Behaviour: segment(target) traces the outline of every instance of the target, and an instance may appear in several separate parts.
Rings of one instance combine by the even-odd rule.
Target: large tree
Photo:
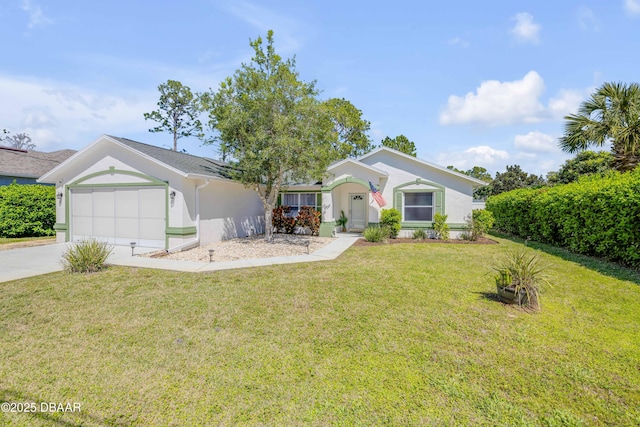
[[[25,150],[35,150],[36,146],[32,141],[31,137],[25,133],[20,133],[13,135],[9,135],[9,132],[6,130],[4,128],[2,134],[10,136],[0,136],[0,140],[4,145],[9,147],[14,148]]]
[[[167,82],[159,85],[160,98],[157,104],[158,109],[149,113],[144,113],[145,120],[152,120],[160,123],[155,127],[148,130],[151,132],[170,132],[173,136],[173,150],[177,152],[177,143],[180,138],[192,136],[200,137],[202,134],[202,126],[198,117],[200,113],[198,100],[191,91],[189,87],[182,85],[180,81],[168,80]]]
[[[572,153],[580,152],[592,146],[602,146],[611,142],[614,158],[614,168],[623,171],[634,169],[640,162],[640,85],[636,83],[625,84],[621,83],[605,83],[592,94],[590,98],[582,103],[577,113],[565,117],[564,135],[559,139],[559,145],[565,151]]]
[[[612,165],[615,157],[610,153],[605,151],[596,152],[592,151],[582,151],[573,158],[566,161],[560,168],[558,172],[551,172],[546,176],[550,184],[564,184],[576,181],[583,175],[603,174],[612,169]]]
[[[520,188],[534,187],[538,187],[545,184],[544,178],[533,174],[529,174],[522,170],[519,165],[515,165],[511,166],[507,165],[504,173],[497,172],[495,177],[489,186],[492,195],[496,195],[505,192]]]
[[[244,64],[230,77],[221,82],[218,91],[201,95],[203,107],[209,114],[209,126],[214,132],[214,139],[204,142],[209,144],[218,140],[222,154],[235,166],[233,174],[235,178],[257,192],[261,199],[265,210],[265,239],[272,240],[271,220],[278,194],[290,184],[316,182],[323,178],[329,164],[351,150],[341,144],[336,127],[336,117],[327,113],[332,109],[317,99],[318,92],[314,82],[308,83],[301,81],[295,66],[295,58],[283,60],[276,52],[274,46],[273,31],[268,31],[265,46],[261,37],[249,42],[255,54],[249,64]],[[349,140],[343,136],[343,141]]]
[[[323,104],[333,125],[333,130],[335,134],[334,144],[334,148],[338,153],[339,157],[345,158],[350,157],[357,157],[369,152],[373,146],[367,132],[370,130],[370,122],[362,118],[362,111],[358,109],[349,101],[342,98],[332,98],[323,102]]]
[[[402,134],[394,138],[386,137],[381,141],[381,146],[385,146],[402,152],[415,157],[417,156],[415,142],[411,141],[405,136]]]

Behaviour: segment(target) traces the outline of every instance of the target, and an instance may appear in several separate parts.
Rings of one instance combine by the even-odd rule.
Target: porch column
[[[321,195],[322,203],[322,220],[319,231],[319,236],[324,237],[330,237],[332,236],[336,226],[333,209],[333,199],[331,190],[327,191],[322,191]]]

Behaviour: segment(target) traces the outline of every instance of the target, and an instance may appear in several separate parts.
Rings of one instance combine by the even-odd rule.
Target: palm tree
[[[591,146],[602,146],[610,142],[612,146],[612,152],[614,156],[614,168],[621,171],[633,170],[640,162],[640,85],[636,83],[625,84],[621,83],[605,83],[587,100],[582,103],[577,113],[565,117],[564,136],[559,139],[559,145],[563,151],[574,153],[585,150]]]

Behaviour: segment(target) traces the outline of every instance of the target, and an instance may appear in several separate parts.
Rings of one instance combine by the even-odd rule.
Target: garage
[[[166,191],[164,187],[144,187],[126,186],[124,187],[100,187],[74,188],[70,190],[71,232],[71,240],[76,241],[93,238],[116,245],[128,245],[132,242],[136,242],[136,246],[156,248],[165,248],[166,208]]]

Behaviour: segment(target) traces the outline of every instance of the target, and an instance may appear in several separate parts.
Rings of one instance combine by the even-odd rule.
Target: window
[[[301,206],[310,206],[316,208],[316,193],[284,193],[282,196],[282,205],[291,206],[291,211],[289,216],[296,217]]]
[[[404,192],[404,210],[403,221],[433,221],[433,210],[434,192]]]

